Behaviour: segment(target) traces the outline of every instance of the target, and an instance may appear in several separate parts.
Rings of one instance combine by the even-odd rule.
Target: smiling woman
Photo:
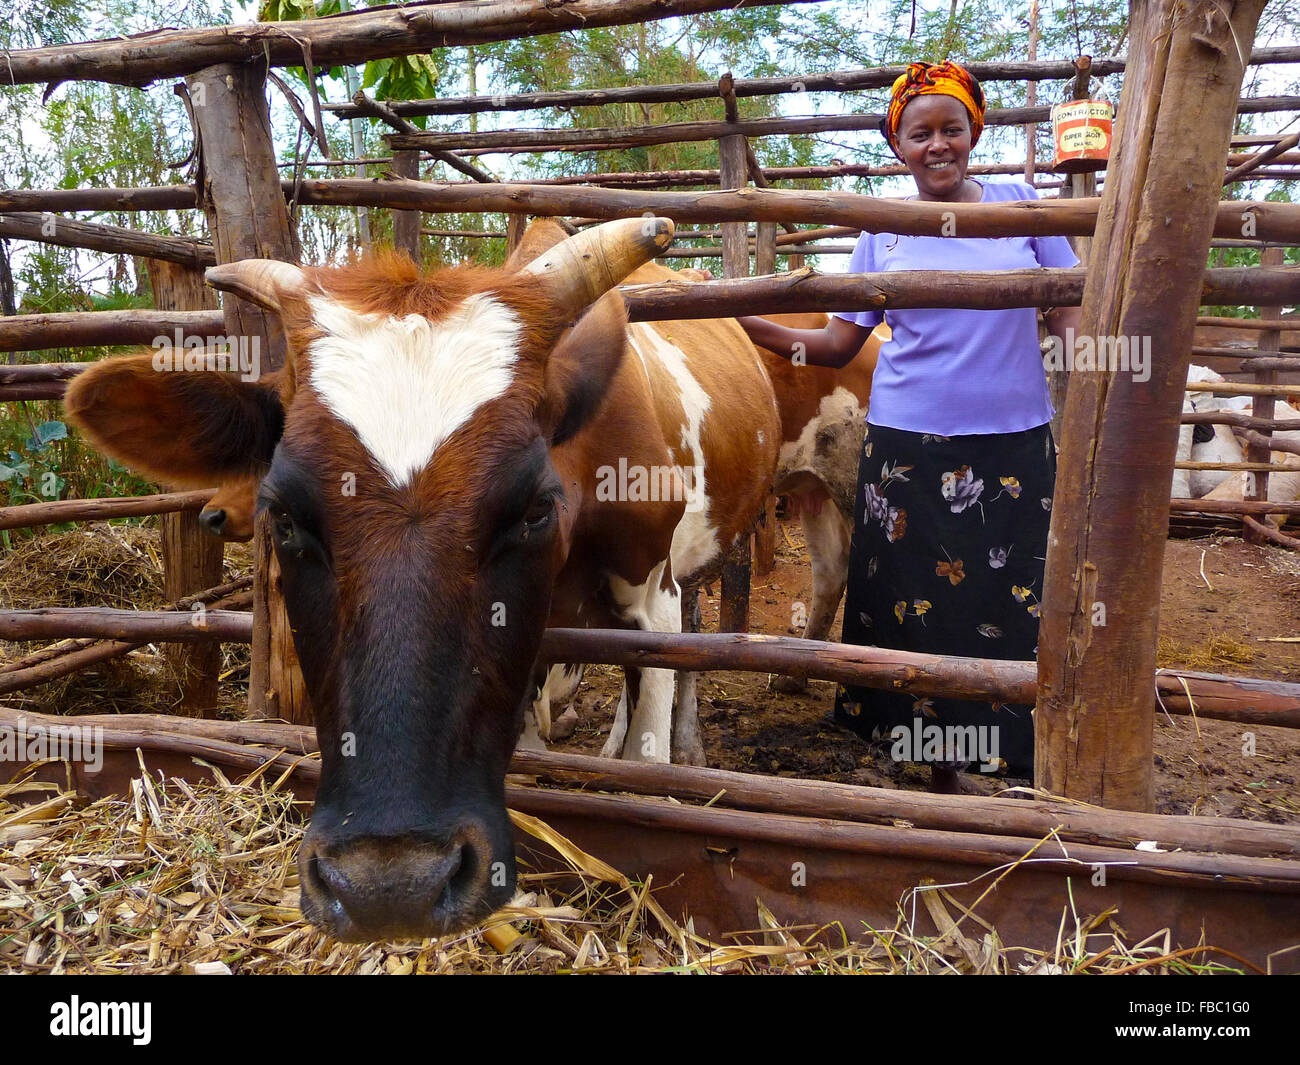
[[[792,330],[756,317],[739,320],[754,341],[778,354],[816,365],[844,367],[882,319],[892,328],[892,339],[881,347],[873,378],[858,488],[843,629],[843,642],[949,655],[1028,660],[1036,654],[1039,607],[1055,470],[1050,405],[1033,307],[994,311],[961,309],[841,312],[822,330]],[[982,184],[967,177],[969,157],[983,130],[984,97],[977,81],[961,66],[948,62],[936,65],[915,62],[895,83],[885,125],[886,140],[915,180],[917,199],[934,202],[991,202],[1037,198],[1033,187],[1020,182]],[[978,761],[983,772],[1001,765],[1015,777],[1033,776],[1033,729],[1029,706],[994,705],[949,699],[916,699],[904,693],[844,687],[837,698],[836,720],[864,736],[885,739],[932,721],[963,742],[894,755],[931,763],[935,790],[960,790],[959,771]],[[977,238],[863,233],[849,264],[850,274],[892,270],[979,270],[1074,266],[1078,262],[1065,238]],[[1077,322],[1077,307],[1050,312],[1048,330],[1058,337]]]

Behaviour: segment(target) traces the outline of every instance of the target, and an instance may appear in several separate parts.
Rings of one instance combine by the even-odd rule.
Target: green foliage
[[[436,95],[440,71],[429,55],[411,55],[370,61],[364,64],[359,86],[375,98],[382,100],[427,98]],[[349,5],[333,0],[261,0],[258,15],[260,21],[297,21],[332,15],[349,9]],[[339,65],[328,69],[328,77],[345,80],[345,69]],[[307,85],[307,75],[303,68],[291,68],[295,77]],[[417,124],[424,126],[421,119]]]

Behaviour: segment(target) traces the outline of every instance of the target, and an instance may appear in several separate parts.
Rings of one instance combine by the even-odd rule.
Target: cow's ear
[[[201,488],[267,468],[282,431],[285,416],[274,381],[251,383],[220,372],[156,370],[153,353],[104,360],[72,381],[63,400],[67,417],[83,431],[96,448],[145,475],[173,486]]]
[[[548,359],[546,371],[546,395],[543,403],[544,423],[549,427],[553,444],[559,444],[572,437],[597,413],[623,358],[627,343],[627,315],[621,295],[613,290],[597,301],[591,308],[559,341]]]

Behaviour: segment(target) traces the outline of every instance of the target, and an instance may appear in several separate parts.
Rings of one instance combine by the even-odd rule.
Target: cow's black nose
[[[513,889],[514,875],[491,876],[491,851],[484,836],[471,830],[460,830],[445,844],[366,838],[340,846],[306,841],[300,859],[303,915],[336,938],[351,941],[434,937],[465,929],[507,901]]]
[[[215,536],[221,536],[224,530],[227,516],[224,509],[213,510],[204,508],[200,513],[198,519],[200,524],[206,531]]]

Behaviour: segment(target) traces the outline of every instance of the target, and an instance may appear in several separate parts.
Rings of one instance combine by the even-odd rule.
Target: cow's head
[[[279,315],[289,339],[290,361],[273,388],[213,373],[158,373],[147,356],[109,360],[81,376],[67,392],[67,412],[103,450],[166,481],[259,479],[258,508],[269,515],[294,640],[313,705],[322,754],[322,779],[300,859],[303,911],[308,918],[344,940],[437,935],[464,928],[508,900],[514,888],[513,848],[504,805],[504,774],[516,738],[572,515],[549,453],[593,416],[624,354],[627,317],[614,285],[672,241],[670,221],[636,219],[610,223],[556,244],[523,269],[456,268],[420,276],[408,260],[393,258],[330,271],[259,260],[217,266],[207,274],[213,285],[254,300]]]

